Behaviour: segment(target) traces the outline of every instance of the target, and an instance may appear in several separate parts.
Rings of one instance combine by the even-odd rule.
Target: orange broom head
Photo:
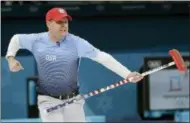
[[[187,69],[186,65],[183,59],[178,50],[174,49],[173,49],[169,51],[169,53],[172,57],[176,65],[176,66],[180,72],[185,72]]]

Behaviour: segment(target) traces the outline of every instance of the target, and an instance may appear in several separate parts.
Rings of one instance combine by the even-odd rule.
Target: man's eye
[[[59,21],[58,20],[57,24],[61,24],[63,22]]]
[[[66,21],[58,21],[57,24],[66,24],[68,22]]]

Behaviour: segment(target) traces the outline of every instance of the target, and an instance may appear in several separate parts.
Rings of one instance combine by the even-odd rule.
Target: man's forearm
[[[7,61],[9,59],[13,59],[20,47],[19,43],[19,39],[18,35],[14,35],[11,39],[9,44],[8,47],[6,57]]]
[[[93,60],[101,64],[110,70],[114,72],[118,75],[125,79],[126,79],[130,72],[131,74],[131,71],[124,66],[115,59],[110,55],[107,53],[103,52],[99,52],[96,57],[91,60]]]

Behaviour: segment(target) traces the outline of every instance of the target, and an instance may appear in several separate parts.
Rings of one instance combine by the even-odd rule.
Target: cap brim
[[[66,18],[70,21],[72,21],[72,17],[69,15],[63,15],[61,16],[60,16],[56,18],[55,17],[55,21],[61,21]]]

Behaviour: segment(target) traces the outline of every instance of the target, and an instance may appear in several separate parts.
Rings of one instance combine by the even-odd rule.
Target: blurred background
[[[45,18],[45,14],[51,7],[64,7],[73,18],[73,20],[70,24],[70,32],[87,40],[96,47],[113,55],[119,61],[133,71],[138,71],[143,72],[171,61],[168,51],[174,48],[179,50],[188,64],[190,60],[189,53],[190,50],[189,33],[190,22],[189,17],[190,4],[187,2],[124,2],[120,1],[116,2],[106,1],[88,1],[63,2],[59,1],[51,2],[46,1],[40,2],[21,1],[17,2],[6,1],[1,1],[1,69],[2,73],[1,92],[1,117],[2,121],[38,121],[39,116],[36,104],[35,82],[35,78],[38,74],[36,70],[36,63],[31,53],[25,50],[20,50],[16,57],[21,63],[25,69],[16,73],[10,73],[7,62],[4,57],[6,53],[8,44],[10,39],[14,34],[23,33],[36,33],[46,31]],[[175,67],[172,67],[148,76],[141,82],[137,84],[130,83],[86,100],[85,111],[88,121],[140,121],[144,120],[175,121],[189,121],[189,70],[183,75],[179,74]],[[121,80],[121,78],[102,66],[87,59],[82,59],[80,68],[79,81],[81,85],[80,89],[81,93],[87,93],[96,89],[101,88]]]

